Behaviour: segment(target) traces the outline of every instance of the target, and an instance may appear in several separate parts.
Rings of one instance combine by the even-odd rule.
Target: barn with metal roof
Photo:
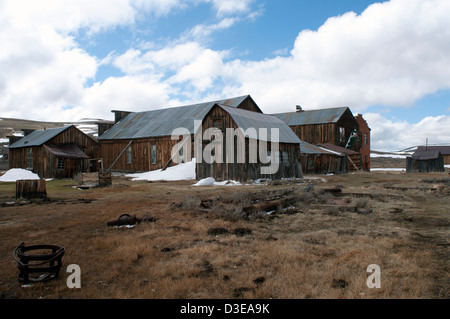
[[[172,161],[186,161],[190,158],[197,157],[195,151],[195,134],[204,132],[198,132],[194,122],[202,123],[201,129],[217,127],[225,137],[227,128],[234,128],[252,134],[251,128],[255,128],[258,132],[259,128],[267,128],[268,135],[246,136],[247,147],[250,139],[261,141],[265,139],[270,143],[273,139],[270,128],[276,128],[279,132],[278,137],[281,145],[285,148],[284,152],[292,152],[291,158],[294,163],[299,164],[299,149],[300,141],[288,125],[276,117],[263,114],[250,95],[238,97],[190,105],[126,114],[120,118],[116,124],[99,137],[104,166],[109,169],[130,172],[149,171],[163,168],[173,164]],[[218,179],[246,179],[259,178],[258,174],[248,173],[249,171],[253,172],[260,163],[249,163],[248,153],[245,162],[227,168],[220,162],[212,168],[198,161],[197,167],[199,172],[197,177],[214,177]],[[180,139],[172,139],[173,131],[182,127],[190,136],[189,148],[186,152],[184,147],[179,151],[183,154],[173,154],[175,148],[179,145]],[[294,171],[285,170],[280,176],[301,177],[301,167],[296,167]],[[201,152],[208,141],[203,140]],[[225,148],[221,154],[225,154]],[[249,169],[250,165],[253,169]]]

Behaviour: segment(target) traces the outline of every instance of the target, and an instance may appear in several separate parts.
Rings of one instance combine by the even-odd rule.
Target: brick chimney
[[[118,123],[121,119],[125,118],[128,114],[132,113],[132,112],[116,110],[112,110],[111,113],[112,111],[115,115],[115,123]]]

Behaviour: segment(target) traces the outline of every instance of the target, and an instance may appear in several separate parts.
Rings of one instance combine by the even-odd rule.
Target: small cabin
[[[37,174],[42,178],[73,178],[79,173],[98,170],[98,143],[92,138],[73,125],[63,127],[39,130],[28,132],[25,136],[9,146],[9,168],[21,168],[30,170]]]
[[[417,153],[421,153],[431,151],[435,151],[440,152],[442,156],[444,161],[444,165],[450,165],[450,146],[443,146],[436,145],[432,146],[419,146],[416,150]]]
[[[442,154],[438,151],[419,151],[415,150],[417,151],[410,157],[406,158],[407,163],[406,164],[406,170],[408,173],[421,172],[427,172],[425,173],[434,172],[445,172],[444,164],[444,160]]]

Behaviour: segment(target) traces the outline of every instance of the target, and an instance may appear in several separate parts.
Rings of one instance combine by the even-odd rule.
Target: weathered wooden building
[[[272,114],[288,124],[295,133],[302,141],[315,145],[325,143],[345,147],[352,133],[359,131],[359,125],[352,113],[348,107],[341,107],[339,108],[332,108],[306,111],[299,109],[295,112]],[[359,149],[359,144],[355,143],[351,149]]]
[[[355,170],[355,164],[358,170],[363,169],[370,170],[370,129],[362,116],[355,118],[348,107],[343,107],[304,111],[301,107],[297,107],[297,112],[292,112],[275,114],[273,115],[287,123],[299,138],[303,141],[314,145],[318,145],[326,148],[336,146],[339,148],[335,151],[339,153],[348,155],[348,170]]]
[[[340,153],[333,151],[327,149],[323,147],[313,145],[309,143],[301,141],[301,156],[302,170],[304,174],[344,174],[348,172],[348,158],[346,154]]]
[[[302,178],[302,172],[300,156],[300,140],[284,122],[273,116],[223,105],[215,104],[205,117],[202,123],[203,137],[209,135],[204,133],[209,130],[216,136],[222,137],[214,150],[214,163],[208,163],[204,158],[201,163],[197,160],[196,167],[197,178],[213,177],[217,180],[253,180],[261,178],[277,179],[286,178]],[[262,153],[273,155],[271,162],[266,163],[267,159],[261,160],[260,155]],[[272,172],[264,173],[264,168],[268,168],[271,164],[273,168]],[[211,143],[211,140],[203,141],[203,145]],[[227,135],[227,128],[232,134]],[[277,150],[271,148],[276,144]],[[202,151],[205,155],[205,150],[203,146]]]
[[[422,153],[430,151],[432,152],[435,151],[440,152],[443,158],[444,164],[445,165],[450,165],[450,146],[420,146],[416,149],[416,153]]]
[[[347,157],[347,162],[349,172],[350,171],[357,171],[361,169],[361,154],[358,152],[339,146],[338,146],[331,144],[326,143],[322,144],[318,144],[319,147],[322,147],[330,151],[331,151],[342,154]]]
[[[284,152],[293,152],[289,158],[294,162],[300,158],[293,153],[299,152],[299,140],[283,122],[270,115],[264,115],[250,95],[191,105],[134,113],[119,111],[115,111],[117,123],[99,137],[101,152],[105,167],[113,170],[129,172],[149,171],[163,168],[167,166],[175,156],[177,163],[197,156],[195,147],[196,143],[196,133],[201,132],[202,137],[205,129],[215,127],[224,132],[228,128],[244,128],[242,123],[250,123],[261,126],[270,123],[270,120],[283,129],[284,135],[289,134],[292,139],[290,143],[282,146]],[[220,179],[244,179],[253,178],[250,168],[246,173],[240,165],[229,166],[219,163],[209,166],[204,162],[197,162],[198,178],[209,177]],[[187,134],[189,140],[179,152],[172,152],[179,146],[181,141],[186,141]],[[171,139],[177,128],[180,135],[179,139]],[[299,176],[298,172],[289,175],[286,170],[286,175]],[[202,152],[206,146],[202,144]],[[248,138],[246,143],[250,143]]]
[[[37,174],[42,178],[73,178],[77,173],[98,170],[97,160],[99,157],[98,143],[73,125],[64,127],[39,130],[33,131],[9,146],[9,168],[21,168],[30,170]]]
[[[444,160],[442,154],[438,151],[431,151],[429,150],[420,152],[416,151],[411,157],[406,158],[407,163],[406,164],[406,169],[408,173],[419,172],[445,172],[444,164]]]

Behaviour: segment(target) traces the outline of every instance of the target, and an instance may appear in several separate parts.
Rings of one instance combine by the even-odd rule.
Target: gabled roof
[[[238,127],[248,133],[249,133],[248,138],[254,139],[284,143],[292,143],[299,144],[301,141],[287,124],[274,116],[250,111],[244,109],[240,109],[219,104],[218,106],[225,110],[232,118]],[[279,135],[278,141],[271,136],[271,129],[278,129]],[[259,135],[259,129],[263,129],[267,128],[267,137],[265,138]],[[253,128],[256,130],[247,130]],[[256,137],[254,133],[257,133]]]
[[[47,129],[37,130],[22,138],[8,147],[11,149],[36,146],[40,146],[47,142],[58,135],[66,130],[73,125],[64,127]]]
[[[416,150],[417,153],[420,153],[428,151],[438,151],[443,155],[450,155],[450,146],[419,146]]]
[[[273,114],[275,116],[287,123],[289,126],[304,125],[314,124],[335,123],[340,119],[348,107],[339,107],[337,108],[331,108],[307,111],[293,112]]]
[[[215,104],[220,104],[235,108],[239,107],[242,102],[250,96],[248,95],[238,97],[216,101],[202,103],[177,107],[161,109],[143,112],[131,113],[99,137],[99,140],[128,139],[133,139],[163,136],[170,136],[175,128],[186,128],[194,135],[194,120],[202,120]]]

